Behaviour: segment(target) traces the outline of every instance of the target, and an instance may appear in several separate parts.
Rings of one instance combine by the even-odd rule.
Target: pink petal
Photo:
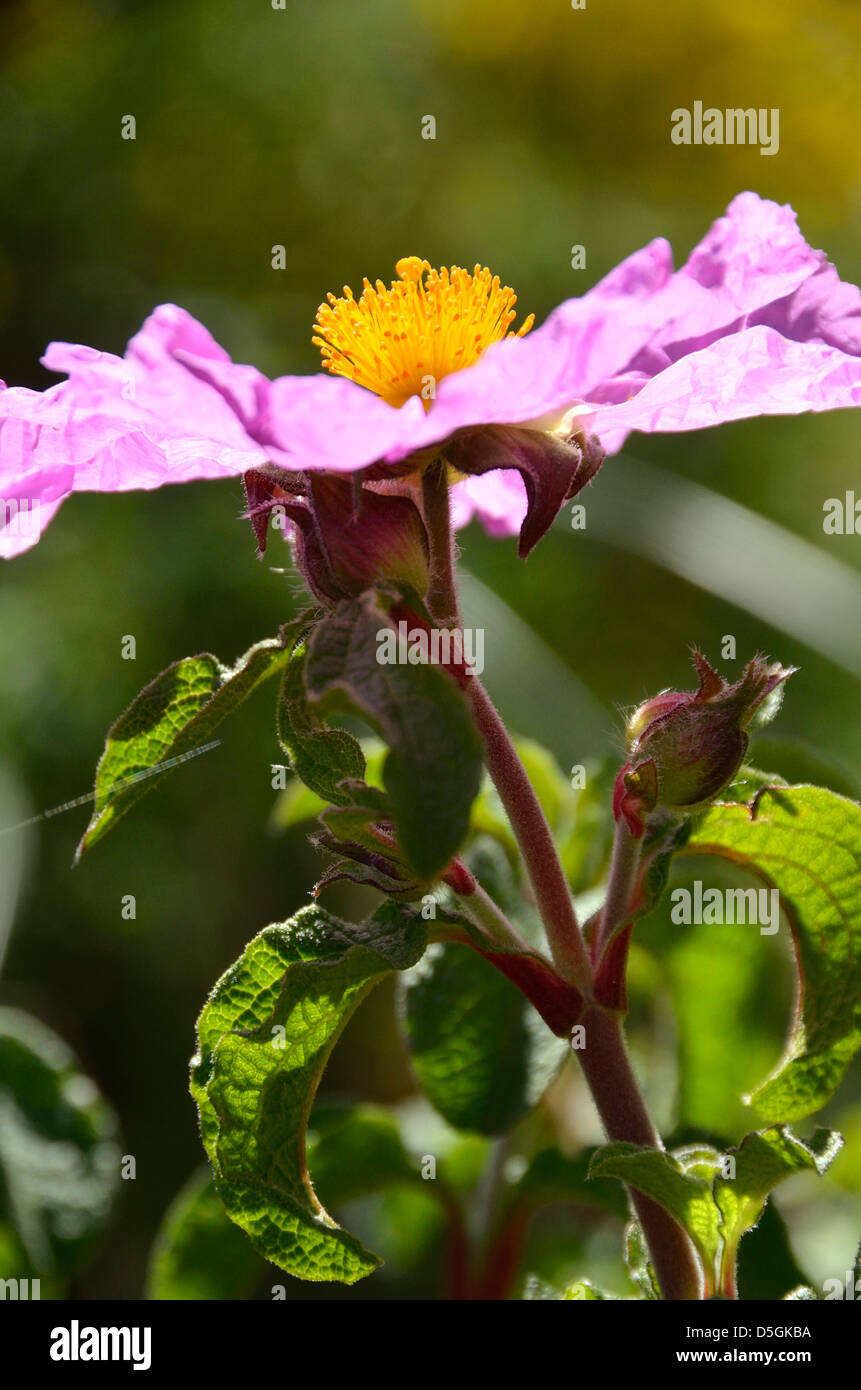
[[[624,431],[669,432],[698,429],[750,416],[818,411],[861,404],[861,358],[818,344],[795,343],[768,327],[755,327],[719,340],[696,352],[690,353],[648,382],[630,401],[597,409],[591,423],[606,447]]]

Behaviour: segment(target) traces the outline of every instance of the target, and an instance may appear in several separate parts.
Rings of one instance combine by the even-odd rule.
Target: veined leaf
[[[735,1160],[735,1175],[731,1180],[717,1175],[714,1182],[714,1197],[721,1214],[720,1233],[724,1243],[724,1262],[734,1257],[743,1234],[757,1223],[768,1196],[777,1184],[797,1172],[808,1170],[821,1174],[826,1171],[844,1143],[841,1135],[820,1127],[809,1141],[804,1142],[795,1137],[786,1126],[777,1126],[747,1135],[738,1147],[727,1151],[727,1156]]]
[[[198,1051],[192,1062],[192,1092],[199,1108],[203,1142],[214,1169],[218,1191],[232,1220],[245,1230],[260,1253],[291,1274],[304,1279],[356,1282],[380,1263],[360,1242],[336,1225],[316,1197],[306,1164],[305,1131],[311,1106],[324,1065],[345,1023],[372,986],[392,970],[405,970],[419,959],[426,942],[425,924],[409,909],[385,903],[363,927],[344,923],[315,906],[302,909],[289,922],[264,929],[217,984],[198,1022]]]
[[[435,943],[406,981],[405,1020],[413,1067],[424,1092],[452,1127],[488,1134],[505,1133],[538,1100],[567,1056],[567,1043],[552,1034],[517,987],[480,955],[459,944]]]
[[[707,1266],[713,1264],[720,1246],[720,1214],[713,1198],[711,1184],[707,1179],[693,1172],[687,1172],[677,1157],[661,1150],[619,1142],[604,1146],[595,1153],[590,1166],[590,1177],[616,1177],[663,1206],[689,1234]]]
[[[470,808],[479,788],[482,763],[481,745],[464,695],[448,672],[433,664],[384,664],[378,661],[377,633],[391,625],[377,595],[371,591],[358,600],[347,602],[317,625],[310,642],[305,678],[310,704],[321,709],[342,707],[360,716],[379,734],[390,750],[382,772],[404,857],[419,879],[429,880],[444,869],[459,849],[468,829]]]
[[[625,1143],[613,1143],[597,1151],[590,1166],[590,1175],[617,1177],[660,1204],[688,1232],[703,1261],[707,1282],[706,1295],[733,1288],[738,1247],[743,1234],[758,1223],[767,1199],[776,1185],[801,1170],[824,1173],[841,1146],[842,1137],[820,1128],[810,1141],[801,1141],[782,1125],[747,1135],[737,1147],[722,1153],[706,1144],[689,1145],[672,1153]],[[643,1266],[635,1248],[629,1266]]]
[[[276,830],[285,830],[297,825],[314,819],[329,805],[329,801],[309,789],[297,776],[280,795],[273,810],[271,824]],[[364,780],[370,786],[382,788],[382,765],[387,752],[384,746],[378,739],[370,737],[358,740],[365,762]]]
[[[291,651],[284,672],[278,705],[277,727],[279,740],[290,758],[292,768],[305,786],[325,801],[341,805],[349,804],[352,796],[338,786],[345,779],[362,779],[365,774],[365,758],[360,743],[345,730],[328,728],[317,712],[309,708],[305,685],[305,675],[308,653],[308,639],[303,635]]]
[[[861,1043],[861,807],[854,802],[820,788],[802,786],[767,790],[754,806],[716,804],[695,828],[686,852],[720,854],[762,877],[777,888],[792,931],[799,977],[799,1007],[785,1054],[774,1073],[749,1099],[768,1120],[790,1120],[804,1117],[823,1106],[838,1087],[849,1061]]]
[[[156,779],[145,775],[157,765],[192,751],[207,740],[213,732],[263,681],[282,668],[288,656],[283,632],[278,638],[265,640],[251,648],[233,668],[226,668],[209,652],[175,662],[146,686],[108,732],[105,749],[96,768],[95,802],[91,820],[77,850],[77,858],[105,836],[119,818],[154,787]]]

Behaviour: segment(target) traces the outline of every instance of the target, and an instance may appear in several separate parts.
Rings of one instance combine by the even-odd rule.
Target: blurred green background
[[[274,374],[318,369],[309,331],[323,293],[367,276],[390,279],[397,258],[416,253],[436,264],[489,264],[541,320],[559,300],[581,293],[650,237],[668,236],[680,262],[736,192],[749,188],[794,206],[809,243],[827,250],[846,281],[861,281],[861,11],[848,0],[761,0],[757,5],[591,0],[582,12],[563,0],[329,0],[156,2],[8,0],[0,13],[0,373],[9,384],[48,385],[37,359],[52,338],[119,351],[156,303],[175,300],[202,319],[234,357]],[[730,676],[756,649],[798,666],[775,734],[805,743],[829,786],[857,793],[861,739],[861,537],[823,535],[823,502],[858,485],[859,423],[847,413],[754,421],[690,435],[632,440],[586,495],[587,530],[573,532],[565,515],[527,563],[473,526],[461,535],[467,623],[487,626],[487,684],[514,729],[549,744],[564,769],[620,751],[620,709],[663,687],[690,685],[688,647],[695,642]],[[103,1246],[72,1287],[79,1296],[140,1297],[150,1243],[165,1209],[201,1157],[186,1077],[195,1017],[210,986],[256,931],[304,903],[319,863],[300,830],[273,834],[270,765],[279,759],[268,690],[226,728],[222,747],[177,772],[76,871],[69,868],[85,809],[0,841],[0,938],[9,937],[0,1000],[37,1014],[72,1046],[120,1115],[122,1152],[138,1158]],[[238,481],[68,501],[40,544],[0,572],[0,829],[87,790],[107,727],[143,684],[175,657],[209,649],[228,662],[290,615],[299,601],[298,580],[256,563]],[[823,1185],[791,1187],[783,1209],[814,1278],[842,1277],[859,1225],[850,1195],[861,1167],[861,1090],[855,1074],[829,1113],[856,1136]],[[391,993],[381,989],[343,1038],[325,1082],[330,1093],[407,1102],[414,1088],[395,1026]],[[780,108],[780,153],[764,158],[756,147],[676,147],[669,141],[670,111],[699,99],[708,105]],[[644,1008],[634,1014],[634,1043],[665,1125],[677,1121],[671,1024]],[[434,1261],[414,1268],[391,1219],[387,1271],[343,1298],[435,1295]],[[785,966],[770,942],[761,967],[763,1058],[776,1058],[789,1000]],[[720,1027],[722,975],[715,969],[702,984],[710,1015]],[[789,777],[808,775],[796,752],[769,748],[772,765]],[[663,988],[659,930],[642,975]],[[598,1138],[584,1098],[574,1137]],[[736,637],[737,660],[720,661],[724,635]],[[136,921],[120,918],[124,894],[136,895]],[[120,139],[124,115],[136,116],[137,140]],[[573,244],[586,247],[587,269],[571,270]],[[123,636],[136,636],[137,660],[121,660]],[[271,269],[271,248],[286,246],[287,269]],[[420,138],[424,115],[436,116],[436,140]]]

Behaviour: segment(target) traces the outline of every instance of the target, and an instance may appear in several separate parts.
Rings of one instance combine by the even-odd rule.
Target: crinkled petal
[[[10,558],[23,552],[35,544],[65,498],[72,490],[73,470],[67,466],[59,465],[13,476],[6,474],[0,483],[0,557]]]
[[[522,339],[511,338],[491,347],[475,365],[441,379],[429,413],[415,397],[398,411],[349,381],[325,377],[284,377],[270,383],[252,368],[231,364],[224,354],[201,361],[185,349],[177,354],[199,378],[215,386],[238,413],[247,431],[270,450],[270,456],[294,469],[325,468],[349,472],[381,459],[394,462],[440,443],[457,430],[485,423],[522,424],[557,417],[579,402],[619,400],[631,394],[630,379],[641,385],[680,357],[744,326],[746,317],[792,295],[827,266],[823,253],[810,249],[799,231],[793,210],[747,192],[739,195],[692,253],[684,267],[674,274],[670,244],[659,238],[625,260],[588,293],[560,305],[541,327]]]
[[[456,431],[480,425],[550,427],[573,407],[593,414],[577,423],[599,434],[608,453],[621,446],[629,430],[689,430],[749,415],[827,409],[858,403],[858,365],[861,348],[861,291],[843,284],[822,253],[807,247],[791,209],[744,192],[736,198],[677,273],[668,243],[660,238],[628,258],[587,294],[562,304],[535,333],[492,346],[476,365],[442,379],[429,412],[416,397],[397,410],[352,382],[322,374],[269,380],[253,367],[235,364],[201,324],[175,305],[158,308],[129,345],[125,358],[65,344],[53,344],[44,360],[52,369],[69,372],[69,380],[44,392],[0,391],[0,498],[15,480],[71,469],[69,489],[115,490],[239,474],[275,461],[296,472],[318,469],[348,472],[434,449]],[[454,500],[458,517],[477,514],[495,534],[516,532],[523,517],[523,489],[518,476],[499,474],[463,483]]]
[[[820,411],[861,405],[861,359],[829,346],[793,342],[771,328],[759,326],[722,339],[679,360],[642,387],[631,401],[596,409],[590,424],[607,448],[625,431],[666,432],[694,430],[752,416]]]
[[[239,420],[248,437],[265,449],[270,459],[294,471],[329,470],[339,472],[354,472],[382,459],[399,460],[439,437],[417,396],[410,399],[400,410],[349,380],[322,373],[310,376],[284,376],[271,381],[252,367],[207,359],[180,349],[176,361],[203,386],[214,389]]]

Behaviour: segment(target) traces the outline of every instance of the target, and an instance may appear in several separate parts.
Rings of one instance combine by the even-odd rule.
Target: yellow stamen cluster
[[[530,315],[515,333],[508,332],[515,315],[516,295],[486,268],[475,265],[472,274],[458,267],[435,269],[416,256],[397,261],[398,280],[388,288],[379,279],[374,287],[366,278],[358,301],[346,286],[340,299],[331,293],[318,310],[313,341],[321,350],[326,370],[345,377],[374,392],[397,408],[414,395],[418,395],[429,410],[440,379],[475,362],[489,345],[508,336],[523,336],[532,327],[535,315]]]

